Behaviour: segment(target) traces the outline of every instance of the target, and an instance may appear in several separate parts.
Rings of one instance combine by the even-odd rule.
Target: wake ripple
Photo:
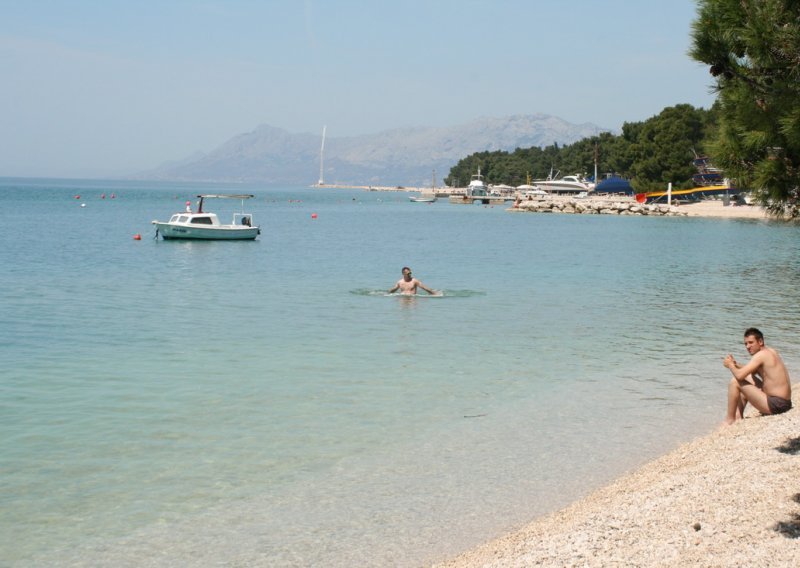
[[[436,295],[430,295],[424,292],[419,293],[414,297],[421,298],[465,298],[481,296],[485,296],[487,292],[472,290],[445,290],[438,291]],[[351,294],[360,296],[383,297],[410,297],[410,296],[397,293],[390,294],[384,289],[376,289],[360,288],[351,290],[350,291]]]

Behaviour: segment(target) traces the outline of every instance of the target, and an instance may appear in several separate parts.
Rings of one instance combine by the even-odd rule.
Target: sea
[[[721,364],[727,352],[744,361],[743,330],[756,325],[784,356],[791,373],[800,374],[800,246],[800,226],[765,220],[512,213],[502,206],[411,203],[409,193],[259,185],[1,178],[0,183],[0,394],[0,565],[13,567],[268,566],[423,566],[440,561],[567,505],[622,474],[716,428],[724,416],[728,372]],[[151,220],[166,220],[201,193],[252,193],[244,207],[262,231],[255,242],[187,242],[157,240]],[[387,295],[405,267],[441,297]],[[239,200],[206,200],[206,208],[226,221],[243,206]]]

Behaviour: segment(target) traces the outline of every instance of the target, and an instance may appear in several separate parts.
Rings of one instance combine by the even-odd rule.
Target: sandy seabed
[[[566,508],[542,518],[513,533],[434,566],[444,568],[567,566],[605,567],[609,566],[800,567],[800,383],[793,386],[793,409],[782,415],[762,416],[750,409],[745,420],[684,445]]]

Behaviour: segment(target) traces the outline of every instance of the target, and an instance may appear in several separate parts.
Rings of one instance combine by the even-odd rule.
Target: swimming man
[[[749,402],[764,415],[780,414],[791,409],[791,387],[789,375],[781,357],[776,350],[765,345],[763,335],[757,328],[749,328],[744,333],[744,345],[751,357],[750,361],[744,365],[737,363],[732,355],[728,354],[723,361],[723,365],[730,370],[733,376],[728,387],[728,403],[725,423],[729,425],[742,418],[745,407]]]
[[[397,282],[393,288],[389,290],[390,294],[399,290],[402,295],[415,295],[417,292],[417,288],[421,288],[431,295],[437,294],[436,291],[428,288],[421,282],[417,279],[412,277],[412,273],[410,267],[402,267],[402,279]]]

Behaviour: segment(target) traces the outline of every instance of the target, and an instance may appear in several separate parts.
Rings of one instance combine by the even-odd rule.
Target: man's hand
[[[729,369],[737,368],[737,364],[732,354],[728,354],[723,361],[723,366],[724,366]]]

